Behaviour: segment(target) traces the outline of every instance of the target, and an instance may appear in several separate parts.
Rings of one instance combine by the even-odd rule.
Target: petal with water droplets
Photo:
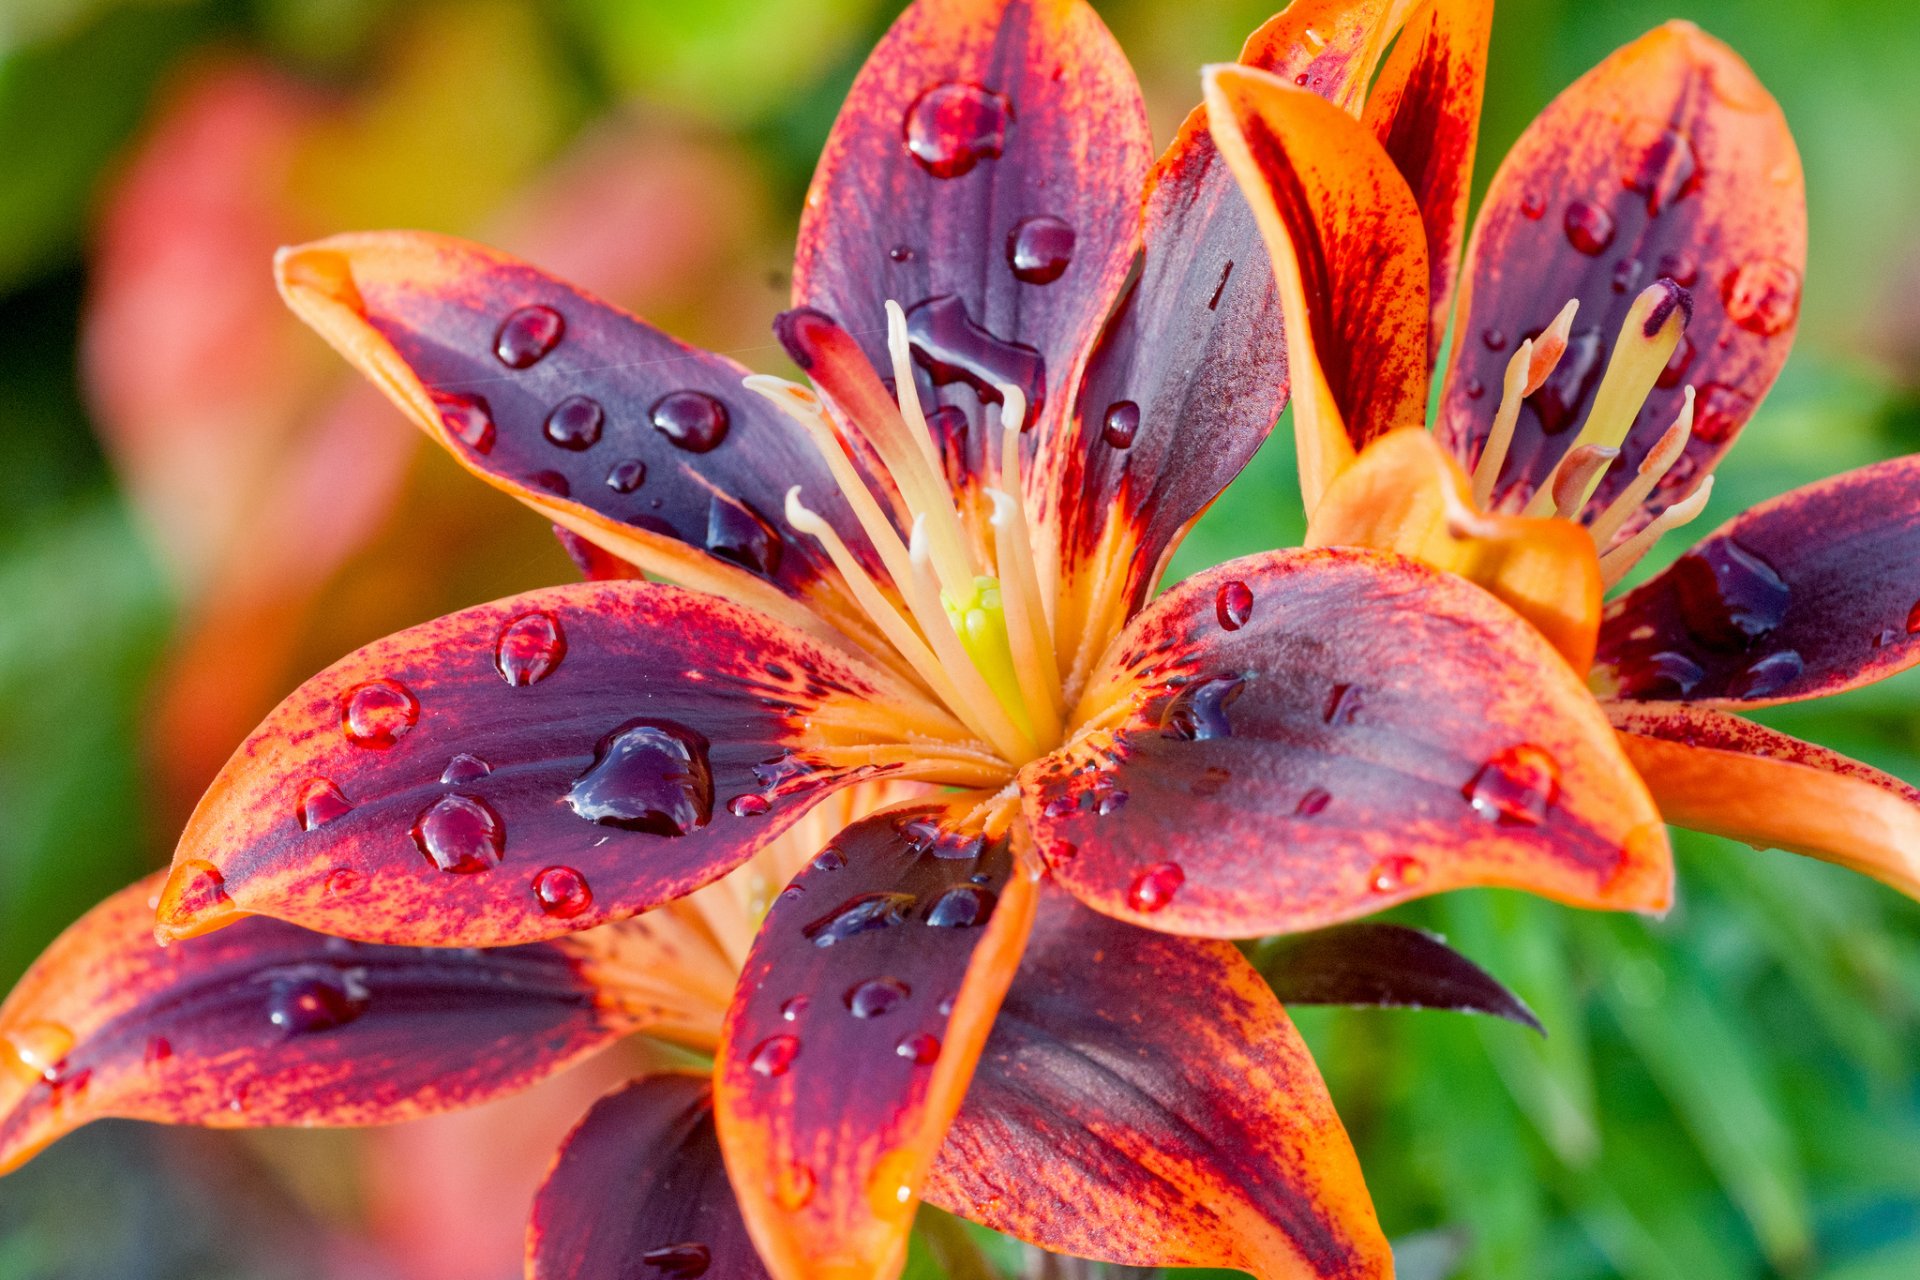
[[[1028,765],[1021,777],[1026,814],[1057,882],[1100,911],[1170,932],[1240,937],[1313,928],[1370,913],[1409,897],[1467,885],[1509,885],[1588,907],[1663,910],[1671,890],[1665,827],[1584,684],[1535,629],[1479,588],[1400,556],[1330,549],[1266,554],[1231,563],[1175,586],[1130,624],[1082,700],[1076,719],[1088,729],[1069,747]],[[1243,582],[1256,602],[1248,622],[1233,631],[1219,626],[1215,596],[1225,581]],[[1118,789],[1131,797],[1122,809],[1101,805],[1101,794]]]
[[[947,805],[919,804],[875,815],[849,827],[777,899],[749,958],[724,1031],[716,1071],[716,1111],[721,1141],[747,1223],[771,1270],[782,1277],[895,1276],[901,1266],[921,1184],[960,1101],[1031,927],[1035,887],[1005,836],[987,837],[961,819],[985,797],[965,794]],[[976,910],[941,912],[954,893],[977,897]]]
[[[1248,962],[1228,943],[1155,934],[1099,915],[1056,893],[1044,897],[1032,940],[928,1185],[930,1202],[1051,1250],[1135,1266],[1209,1266],[1245,1269],[1259,1276],[1386,1277],[1392,1265],[1354,1154],[1311,1056],[1273,994]]]

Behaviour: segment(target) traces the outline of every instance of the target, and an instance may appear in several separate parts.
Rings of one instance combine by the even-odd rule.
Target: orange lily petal
[[[1797,319],[1806,248],[1804,172],[1781,110],[1745,64],[1726,47],[1687,23],[1673,21],[1618,51],[1559,96],[1514,146],[1492,182],[1473,233],[1439,436],[1469,466],[1489,431],[1506,364],[1518,342],[1542,331],[1570,298],[1581,302],[1571,341],[1553,374],[1523,407],[1495,498],[1521,503],[1536,490],[1574,438],[1629,309],[1645,285],[1665,276],[1692,292],[1693,315],[1685,336],[1627,435],[1622,453],[1594,495],[1596,511],[1620,492],[1680,412],[1685,385],[1698,388],[1695,423],[1685,453],[1617,537],[1628,537],[1657,513],[1688,495],[1729,446],[1785,362]]]
[[[1128,1265],[1230,1267],[1270,1277],[1389,1277],[1392,1266],[1356,1157],[1306,1045],[1259,974],[1230,944],[1153,933],[1098,915],[1060,894],[1045,894],[1033,938],[929,1183],[928,1199],[943,1208],[1054,1251]]]
[[[1355,546],[1399,552],[1469,580],[1493,593],[1539,629],[1578,672],[1592,664],[1604,588],[1593,542],[1580,526],[1566,520],[1477,514],[1472,508],[1469,481],[1434,438],[1422,429],[1394,431],[1370,444],[1330,488],[1309,523],[1306,546]]]
[[[1780,848],[1833,862],[1883,881],[1911,897],[1920,898],[1920,790],[1867,765],[1727,713],[1703,707],[1612,704],[1608,708],[1628,755],[1647,780],[1664,815],[1674,824],[1724,835],[1756,846]]]
[[[1371,913],[1408,898],[1466,885],[1516,886],[1585,907],[1663,911],[1672,887],[1664,824],[1584,684],[1532,627],[1479,588],[1400,556],[1331,549],[1269,553],[1230,563],[1174,587],[1128,625],[1076,714],[1083,729],[1071,746],[1028,766],[1020,777],[1027,817],[1058,882],[1096,910],[1165,931],[1235,938],[1312,928]]]
[[[720,1140],[746,1222],[771,1273],[780,1280],[891,1280],[901,1269],[920,1187],[962,1097],[1031,927],[1035,887],[1004,833],[989,838],[963,818],[983,797],[963,795],[947,805],[920,804],[873,816],[843,831],[777,900],[749,957],[716,1061],[715,1096]]]
[[[1268,74],[1238,66],[1217,66],[1206,73],[1207,106],[1212,134],[1254,212],[1270,252],[1284,312],[1303,494],[1310,514],[1362,445],[1387,431],[1424,422],[1427,383],[1428,269],[1424,227],[1412,194],[1384,150],[1352,117],[1318,96]]]
[[[794,822],[822,793],[876,771],[910,769],[921,751],[884,750],[932,710],[880,672],[831,653],[781,623],[727,601],[673,587],[618,581],[550,588],[454,614],[367,646],[305,683],[264,722],[217,777],[182,836],[159,918],[163,936],[190,936],[248,911],[367,941],[490,946],[556,935],[648,909],[719,877]]]
[[[1394,38],[1408,0],[1294,0],[1249,36],[1237,61],[1290,79],[1359,118],[1381,58]]]
[[[1449,319],[1464,229],[1486,74],[1486,61],[1494,7],[1491,0],[1428,0],[1410,17],[1366,104],[1364,118],[1412,189],[1425,226],[1430,276],[1429,363],[1437,358]]]
[[[1266,940],[1255,951],[1256,964],[1278,998],[1287,1006],[1336,1005],[1351,1007],[1432,1009],[1484,1014],[1506,1019],[1545,1035],[1543,1026],[1521,999],[1496,979],[1435,935],[1405,926],[1368,920]]]
[[[486,952],[353,944],[265,919],[249,919],[214,936],[162,949],[152,937],[152,904],[163,878],[156,874],[114,895],[69,928],[40,958],[0,1008],[0,1171],[10,1170],[62,1135],[98,1118],[119,1117],[217,1127],[386,1124],[513,1094],[621,1036],[658,1021],[660,1010],[628,997],[608,960],[617,950],[601,933]]]

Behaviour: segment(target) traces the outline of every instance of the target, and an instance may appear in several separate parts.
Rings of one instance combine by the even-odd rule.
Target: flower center
[[[1714,478],[1707,474],[1691,492],[1624,541],[1611,545],[1685,451],[1693,425],[1695,392],[1691,384],[1684,389],[1684,404],[1676,419],[1640,463],[1632,480],[1604,507],[1594,511],[1589,504],[1606,471],[1619,456],[1629,430],[1674,353],[1692,316],[1691,296],[1671,279],[1662,278],[1642,292],[1629,310],[1586,419],[1552,471],[1533,492],[1522,513],[1528,516],[1562,518],[1581,524],[1596,543],[1604,583],[1611,588],[1651,549],[1661,536],[1694,520],[1705,508]],[[1490,434],[1472,474],[1472,498],[1477,511],[1493,509],[1493,492],[1512,442],[1521,403],[1541,388],[1565,354],[1578,299],[1570,300],[1542,334],[1519,344],[1505,371],[1502,396]]]
[[[998,386],[1000,443],[992,486],[984,490],[985,503],[957,505],[917,391],[904,312],[888,301],[888,341],[895,391],[888,397],[862,356],[834,348],[821,352],[812,369],[816,381],[834,389],[833,409],[812,387],[760,374],[744,381],[804,427],[874,553],[864,565],[830,523],[805,503],[799,486],[788,491],[785,517],[795,530],[818,540],[839,569],[856,601],[919,683],[1013,769],[1060,744],[1065,706],[1055,642],[1054,598],[1041,585],[1023,498],[1020,445],[1027,407],[1023,391],[1011,385]]]

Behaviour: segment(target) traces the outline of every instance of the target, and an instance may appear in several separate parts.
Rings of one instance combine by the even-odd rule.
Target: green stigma
[[[940,600],[965,652],[1021,732],[1031,737],[1035,733],[1021,692],[1011,650],[998,579],[990,576],[975,576],[969,597],[957,600],[952,592],[942,591]]]

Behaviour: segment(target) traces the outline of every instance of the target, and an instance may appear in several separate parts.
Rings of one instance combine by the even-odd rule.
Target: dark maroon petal
[[[1274,939],[1258,948],[1255,961],[1283,1003],[1437,1009],[1488,1014],[1510,1020],[1544,1034],[1544,1029],[1525,1003],[1493,977],[1437,937],[1420,930],[1392,924],[1361,922]]]
[[[1598,675],[1623,700],[1761,704],[1820,697],[1883,679],[1920,662],[1920,454],[1871,465],[1791,492],[1742,513],[1709,535],[1665,571],[1609,606],[1603,620],[1597,659]]]
[[[716,1140],[710,1081],[701,1075],[663,1074],[638,1078],[599,1101],[566,1139],[535,1201],[528,1236],[528,1280],[765,1280],[768,1274],[747,1234]]]

